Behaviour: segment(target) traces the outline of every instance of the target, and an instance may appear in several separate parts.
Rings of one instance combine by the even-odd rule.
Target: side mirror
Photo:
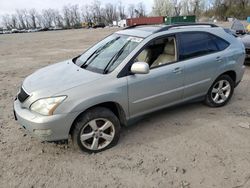
[[[148,74],[149,72],[149,67],[148,63],[144,62],[137,62],[133,63],[133,64],[131,68],[131,72],[135,74]]]

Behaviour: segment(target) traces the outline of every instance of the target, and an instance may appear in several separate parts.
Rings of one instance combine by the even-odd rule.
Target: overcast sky
[[[85,4],[89,4],[94,1],[92,0],[0,0],[0,15],[6,14],[7,13],[11,14],[11,13],[15,12],[16,9],[27,9],[34,8],[41,12],[42,9],[51,8],[59,9],[61,10],[64,5],[71,4],[79,4],[79,6],[81,6]],[[136,4],[140,2],[142,2],[146,5],[147,11],[148,12],[150,11],[154,0],[122,0],[121,2],[125,5],[132,4]],[[101,0],[99,1],[103,4],[110,3],[116,3],[120,0]]]

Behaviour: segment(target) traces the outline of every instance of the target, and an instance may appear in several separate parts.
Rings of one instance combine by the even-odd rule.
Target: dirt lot
[[[119,144],[110,150],[97,154],[83,154],[72,149],[71,142],[67,145],[57,145],[53,143],[42,143],[38,140],[29,136],[13,119],[12,112],[13,99],[24,78],[36,70],[50,64],[74,57],[96,41],[114,31],[109,29],[99,29],[95,30],[74,30],[38,33],[0,35],[0,187],[101,187],[180,187],[209,188],[213,187],[224,188],[250,188],[250,129],[241,127],[249,125],[250,121],[250,67],[246,67],[246,73],[242,82],[236,90],[231,102],[225,107],[218,109],[209,108],[200,103],[185,105],[165,110],[152,114],[130,127],[123,129]]]

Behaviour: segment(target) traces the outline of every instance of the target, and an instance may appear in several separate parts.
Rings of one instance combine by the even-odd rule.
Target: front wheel
[[[97,107],[86,112],[78,119],[75,125],[72,136],[73,144],[82,150],[91,153],[96,153],[110,148],[117,144],[120,134],[120,123],[118,119],[113,112],[106,108],[101,107]]]
[[[231,98],[233,94],[234,90],[234,82],[229,75],[223,75],[216,79],[216,80],[210,88],[206,96],[205,101],[206,104],[211,107],[221,107],[227,104]]]

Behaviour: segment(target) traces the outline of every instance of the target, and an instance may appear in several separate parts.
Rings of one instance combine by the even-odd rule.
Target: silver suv
[[[117,32],[107,37],[75,58],[40,69],[25,79],[14,103],[14,113],[18,122],[33,135],[47,141],[67,140],[71,134],[74,146],[88,152],[100,152],[113,146],[118,142],[121,126],[127,125],[129,120],[160,109],[195,99],[201,99],[210,107],[220,107],[225,105],[233,95],[234,89],[242,79],[244,71],[245,50],[243,44],[233,36],[225,32],[224,29],[211,24],[195,24],[193,25],[144,26],[133,26]]]

